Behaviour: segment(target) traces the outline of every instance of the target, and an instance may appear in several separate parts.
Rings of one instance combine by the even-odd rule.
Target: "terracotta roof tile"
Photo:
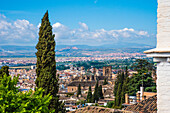
[[[153,96],[147,99],[143,100],[143,101],[133,105],[129,106],[126,108],[125,107],[125,111],[142,112],[140,113],[156,113],[157,109],[157,95],[156,95],[154,96]]]

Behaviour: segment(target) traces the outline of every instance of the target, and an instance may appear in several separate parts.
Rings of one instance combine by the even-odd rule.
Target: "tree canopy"
[[[52,95],[51,97],[50,94],[43,96],[43,94],[44,90],[41,88],[36,90],[35,92],[31,90],[28,92],[22,93],[24,92],[19,92],[19,88],[17,87],[16,86],[19,78],[14,76],[12,80],[11,76],[7,76],[5,72],[0,80],[0,111],[1,113],[12,112],[22,112],[20,113],[27,112],[40,112],[44,113],[49,112],[54,112],[54,109],[53,111],[48,109],[49,103],[50,105],[50,100],[52,99]],[[7,67],[2,67],[2,69],[6,68]]]

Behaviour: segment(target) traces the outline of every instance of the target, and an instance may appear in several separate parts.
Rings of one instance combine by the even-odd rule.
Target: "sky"
[[[41,19],[48,9],[50,21],[53,28],[53,32],[55,35],[55,39],[58,45],[89,45],[94,46],[118,43],[137,43],[150,45],[154,46],[156,43],[156,36],[157,28],[156,30],[157,22],[157,0],[1,0],[0,9],[0,45],[36,45],[38,37],[39,26],[41,22]]]

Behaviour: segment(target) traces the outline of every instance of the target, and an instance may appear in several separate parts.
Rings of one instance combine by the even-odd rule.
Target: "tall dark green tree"
[[[126,65],[125,72],[125,78],[128,77],[128,67]]]
[[[137,73],[139,74],[134,74],[134,76],[133,76],[129,79],[128,86],[128,94],[131,95],[136,95],[136,92],[140,90],[140,88],[142,85],[143,84],[144,89],[145,87],[145,91],[154,92],[156,92],[156,83],[154,83],[150,73],[142,74],[141,74]],[[149,89],[151,90],[148,90]]]
[[[126,76],[126,73],[128,72],[119,72],[115,83],[114,90],[115,99],[114,108],[121,108],[123,103],[125,102],[125,94],[127,91],[127,85],[126,87],[128,80],[128,76]]]
[[[81,96],[81,85],[79,84],[77,92],[77,98],[80,94]]]
[[[95,87],[95,89],[92,99],[93,102],[97,102],[99,100],[98,89],[98,82],[97,80]]]
[[[91,86],[89,86],[88,94],[87,97],[87,101],[88,103],[92,103],[92,95]]]
[[[114,108],[121,108],[121,88],[122,86],[120,82],[118,85],[118,87],[115,98],[115,103]]]
[[[9,67],[7,66],[3,66],[0,70],[0,80],[2,78],[5,73],[7,76],[9,76],[9,70],[8,72]]]
[[[44,95],[46,95],[51,94],[52,96],[53,97],[49,106],[50,109],[55,109],[56,112],[63,111],[63,108],[59,105],[61,105],[57,96],[58,90],[58,78],[56,78],[56,69],[55,52],[55,44],[54,35],[52,32],[52,27],[50,24],[49,20],[48,11],[47,11],[41,21],[41,25],[39,29],[39,40],[37,45],[36,46],[37,51],[36,53],[37,59],[36,68],[37,66],[36,73],[37,77],[36,81],[36,85],[38,88],[42,88],[45,90]]]
[[[104,82],[103,85],[109,84],[108,83],[108,82],[106,78],[104,78]]]
[[[153,64],[144,59],[137,59],[135,63],[131,66],[135,69],[134,70],[138,71],[138,73],[133,75],[130,79],[129,77],[129,81],[127,86],[128,90],[128,94],[131,95],[136,95],[136,92],[140,90],[140,88],[142,85],[143,84],[144,89],[145,87],[145,91],[154,92],[156,92],[156,83],[154,83],[151,75],[152,71],[154,68]]]
[[[153,64],[149,62],[145,59],[136,59],[135,63],[133,63],[132,68],[137,71],[138,71],[139,74],[145,73],[151,71],[153,68]]]
[[[98,89],[99,100],[100,99],[104,99],[103,93],[102,90],[102,85],[100,85]]]

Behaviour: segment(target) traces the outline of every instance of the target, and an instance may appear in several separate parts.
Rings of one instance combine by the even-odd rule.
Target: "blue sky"
[[[0,24],[4,26],[3,29],[1,26],[0,33],[1,31],[0,39],[6,36],[2,35],[8,32],[9,34],[8,36],[11,41],[7,43],[7,40],[1,40],[0,44],[9,44],[22,45],[23,43],[28,45],[32,44],[36,44],[37,40],[37,34],[38,30],[37,27],[40,22],[42,17],[46,10],[48,10],[50,15],[50,20],[52,25],[56,24],[57,26],[54,27],[54,32],[56,35],[56,41],[60,44],[68,44],[71,39],[72,44],[84,44],[95,45],[97,39],[99,45],[106,44],[110,44],[111,41],[115,42],[119,42],[121,39],[125,42],[130,42],[134,41],[134,43],[138,42],[150,45],[155,45],[156,28],[157,10],[157,0],[1,0],[0,8],[1,20]],[[14,30],[14,32],[21,31],[19,25],[26,28],[23,29],[23,34],[19,32],[19,35],[15,38],[19,37],[19,41],[14,40],[12,41],[12,36],[18,34],[16,33],[11,36],[9,31]],[[5,26],[4,21],[8,22],[8,29],[4,30]],[[25,31],[29,31],[29,32],[24,36]],[[30,38],[28,33],[32,34]],[[9,26],[10,22],[12,26]],[[105,40],[104,44],[102,40]],[[16,27],[11,27],[16,25]],[[97,38],[94,37],[101,37],[96,39]]]

